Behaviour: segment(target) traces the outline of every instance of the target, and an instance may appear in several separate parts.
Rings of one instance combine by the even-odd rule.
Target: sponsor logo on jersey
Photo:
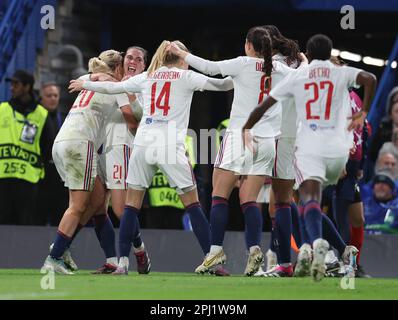
[[[153,119],[153,123],[167,123],[170,121],[166,120],[158,119]]]
[[[151,119],[153,118],[146,118],[146,124],[151,124],[153,120]]]
[[[310,129],[312,129],[314,131],[318,130],[317,129],[317,125],[313,123],[311,124],[310,125]]]

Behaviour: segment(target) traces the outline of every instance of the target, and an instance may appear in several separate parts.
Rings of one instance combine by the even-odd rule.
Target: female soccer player
[[[80,80],[72,80],[70,86],[71,92],[86,89],[112,94],[125,92],[130,93],[142,93],[144,102],[143,111],[143,117],[138,128],[130,161],[127,180],[129,187],[127,194],[126,205],[120,227],[120,259],[117,274],[127,274],[129,263],[128,257],[130,252],[132,239],[139,233],[136,217],[141,208],[146,188],[148,188],[157,169],[161,169],[168,179],[171,186],[177,187],[181,200],[190,216],[193,229],[205,254],[209,251],[210,236],[208,223],[199,202],[194,178],[184,144],[189,118],[190,105],[194,91],[212,90],[217,91],[225,91],[233,88],[232,79],[213,79],[188,70],[188,65],[177,56],[165,51],[170,42],[164,40],[154,55],[148,71],[120,83],[110,82],[92,82]],[[180,49],[188,51],[180,41],[173,41]]]
[[[282,108],[281,132],[276,139],[276,154],[272,177],[272,187],[270,195],[270,212],[272,224],[271,241],[270,249],[267,253],[267,260],[275,260],[276,252],[278,252],[277,259],[278,265],[263,276],[292,276],[293,272],[291,264],[291,235],[293,232],[296,243],[301,246],[301,236],[297,229],[292,227],[292,219],[296,219],[294,225],[298,226],[298,213],[297,208],[293,200],[293,188],[295,181],[293,163],[297,126],[297,115],[295,109],[293,99],[281,102]],[[300,54],[299,46],[296,42],[283,36],[275,25],[265,25],[264,28],[269,32],[272,42],[273,55],[272,59],[290,67],[295,69],[300,65],[307,65],[306,57]],[[273,87],[276,83],[273,80]]]
[[[67,269],[61,257],[69,245],[81,218],[88,209],[91,192],[93,188],[94,180],[97,175],[97,161],[96,152],[103,141],[101,130],[109,117],[117,107],[122,107],[130,104],[126,95],[113,96],[96,93],[92,91],[82,90],[79,94],[72,107],[54,142],[53,151],[53,159],[59,173],[69,190],[70,202],[58,228],[58,232],[50,253],[45,262],[43,268],[53,270],[58,273],[71,274],[72,272]],[[115,78],[121,80],[123,73],[122,56],[119,52],[112,50],[101,52],[100,57],[89,59],[89,69],[97,69],[101,67]]]
[[[226,257],[222,248],[223,240],[228,219],[228,200],[239,176],[243,176],[239,194],[242,211],[245,217],[245,226],[246,244],[249,251],[248,261],[244,273],[249,276],[255,274],[259,269],[264,259],[260,246],[262,227],[263,223],[261,213],[256,204],[257,197],[266,177],[272,175],[275,153],[275,137],[280,134],[281,111],[279,106],[275,106],[253,129],[255,142],[255,153],[244,152],[240,131],[250,111],[268,95],[272,83],[280,81],[291,69],[278,62],[272,62],[272,43],[268,31],[262,27],[252,27],[246,37],[245,48],[246,56],[224,61],[212,62],[178,50],[178,48],[172,47],[173,52],[180,55],[189,64],[196,69],[210,75],[221,74],[225,76],[231,76],[234,82],[234,98],[228,128],[216,160],[213,176],[213,198],[210,216],[211,220],[212,244],[209,256],[203,261],[202,265],[197,268],[197,272],[203,273],[215,265],[225,263]]]
[[[116,255],[114,227],[107,213],[110,199],[112,197],[112,210],[120,220],[124,210],[127,186],[126,180],[130,150],[134,137],[135,132],[142,115],[142,107],[135,95],[129,95],[131,106],[127,105],[115,110],[108,118],[102,129],[101,133],[105,140],[101,146],[98,158],[98,172],[90,198],[90,203],[87,210],[80,220],[79,224],[73,236],[72,241],[83,226],[93,217],[94,226],[97,237],[106,257],[106,263],[92,274],[109,274],[117,269],[118,260]],[[133,46],[127,49],[123,60],[124,79],[144,72],[148,52],[141,47]],[[137,261],[137,271],[141,274],[150,273],[150,260],[140,236],[133,241],[134,251]],[[113,78],[108,74],[109,68],[102,63],[91,65],[92,78]],[[62,257],[67,267],[72,271],[76,271],[77,267],[71,256],[69,248]],[[80,78],[89,80],[91,76],[87,75]]]
[[[320,205],[322,185],[336,184],[348,158],[349,151],[352,146],[352,136],[348,131],[362,126],[368,111],[376,86],[376,80],[374,75],[355,68],[347,67],[338,67],[329,62],[332,45],[332,41],[324,35],[315,35],[307,41],[307,52],[310,63],[307,67],[292,73],[271,90],[269,97],[254,109],[242,130],[245,143],[251,144],[251,138],[249,130],[277,101],[293,97],[301,126],[297,133],[295,156],[296,178],[299,184],[300,199],[304,204],[304,218],[306,229],[314,250],[314,256],[311,268],[311,274],[314,280],[318,281],[322,279],[325,274],[325,257],[330,244],[322,238],[322,216]],[[365,86],[365,93],[362,111],[352,116],[351,124],[347,120],[350,110],[347,106],[348,96],[348,88],[356,84]]]
[[[111,222],[107,212],[110,199],[112,200],[112,210],[120,221],[123,214],[127,190],[127,172],[130,154],[135,132],[142,115],[142,96],[129,95],[131,106],[127,106],[120,109],[116,109],[110,117],[104,127],[105,141],[101,147],[101,152],[99,155],[99,176],[95,184],[90,203],[93,211],[86,213],[80,223],[81,225],[85,225],[95,212],[93,219],[95,228],[98,239],[107,259],[105,264],[93,273],[96,274],[107,274],[116,270],[118,264],[115,246],[115,233]],[[146,65],[147,55],[147,51],[141,47],[131,46],[126,51],[123,62],[124,79],[137,75],[143,72]],[[150,269],[150,260],[140,237],[137,237],[133,242],[134,253],[137,260],[137,269],[138,273],[143,274],[149,273]],[[92,70],[93,74],[102,70]],[[101,75],[95,74],[94,77]]]

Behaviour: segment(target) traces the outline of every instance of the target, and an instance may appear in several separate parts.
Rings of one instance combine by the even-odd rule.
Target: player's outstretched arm
[[[364,97],[361,111],[357,113],[352,116],[352,120],[348,128],[350,130],[361,128],[363,125],[366,117],[369,111],[372,100],[374,96],[377,84],[377,80],[374,74],[365,71],[361,71],[358,75],[356,80],[357,84],[358,84],[364,87]]]
[[[233,81],[231,77],[228,77],[223,79],[209,78],[208,79],[204,87],[205,90],[214,91],[228,91],[233,89],[234,87]]]
[[[188,53],[185,57],[184,59],[187,64],[199,71],[205,74],[213,76],[214,75],[222,74],[220,67],[218,62],[207,60],[194,55],[190,53]]]
[[[201,72],[208,75],[217,75],[222,73],[218,62],[214,61],[207,60],[194,55],[179,48],[175,43],[171,43],[166,50],[178,56],[182,59],[188,64],[192,67]]]
[[[108,82],[110,81],[97,82],[87,81],[79,79],[77,80],[71,80],[68,88],[70,93],[83,90],[84,89],[101,93],[108,94],[131,93],[136,93],[140,92],[140,87],[133,85],[132,80],[133,78],[128,79],[128,80],[120,82]]]

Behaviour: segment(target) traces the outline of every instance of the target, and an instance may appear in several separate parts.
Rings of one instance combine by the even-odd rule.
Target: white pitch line
[[[54,293],[48,292],[35,292],[31,293],[26,293],[6,294],[0,294],[0,300],[18,300],[23,299],[23,300],[27,299],[44,298],[55,298],[66,297],[70,295],[69,293],[65,292],[52,292]]]

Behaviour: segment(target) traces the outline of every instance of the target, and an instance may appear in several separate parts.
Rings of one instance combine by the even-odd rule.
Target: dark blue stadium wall
[[[41,28],[41,20],[44,15],[40,12],[43,5],[50,5],[56,8],[57,0],[14,0],[9,2],[2,8],[3,16],[0,22],[0,101],[7,100],[10,96],[9,84],[5,82],[5,77],[12,75],[15,70],[20,69],[25,69],[33,73],[35,71],[37,54],[44,44],[45,30]]]
[[[162,0],[98,0],[103,3],[138,5],[144,4],[156,7],[157,6],[194,6],[198,5],[203,6],[228,6],[251,5],[275,9],[284,10],[288,9],[295,10],[325,10],[323,11],[340,10],[341,6],[349,5],[353,6],[356,10],[363,11],[398,11],[398,2],[389,0],[380,0],[376,1],[372,0],[293,0],[221,0],[170,0],[166,1]]]

